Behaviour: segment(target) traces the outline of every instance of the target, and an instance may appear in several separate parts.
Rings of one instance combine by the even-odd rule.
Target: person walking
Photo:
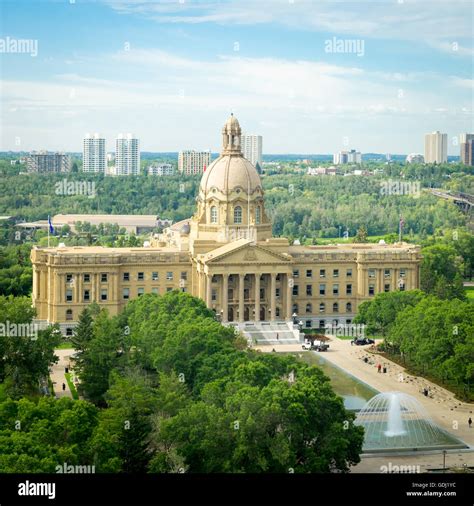
[[[378,373],[381,373],[381,369],[382,367],[380,363],[377,365]]]
[[[66,386],[65,383],[62,383],[62,390],[65,391],[66,390]]]
[[[469,417],[468,422],[469,428],[471,428],[472,424],[472,419],[473,418]]]

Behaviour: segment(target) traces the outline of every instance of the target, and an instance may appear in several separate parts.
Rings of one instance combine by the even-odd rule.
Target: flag
[[[49,232],[54,235],[55,231],[53,226],[51,220],[50,216],[48,216],[48,222],[49,228]]]
[[[204,165],[203,170],[203,172],[205,172],[207,167],[205,163]]]

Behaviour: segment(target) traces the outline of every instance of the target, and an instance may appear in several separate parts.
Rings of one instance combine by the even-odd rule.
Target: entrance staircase
[[[268,321],[257,322],[229,323],[228,325],[236,328],[246,337],[250,345],[265,345],[288,344],[300,344],[303,340],[304,334],[298,330],[298,326],[291,322],[279,321],[268,322]]]

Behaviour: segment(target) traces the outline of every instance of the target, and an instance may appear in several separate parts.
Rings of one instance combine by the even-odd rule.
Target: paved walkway
[[[340,367],[360,380],[368,384],[380,392],[397,391],[403,392],[413,396],[423,405],[435,423],[469,445],[474,448],[474,426],[470,429],[467,422],[469,417],[474,418],[474,404],[461,402],[454,398],[454,394],[443,388],[422,378],[407,374],[404,368],[393,362],[368,352],[368,347],[351,346],[350,341],[332,337],[330,341],[330,349],[322,355],[328,361]],[[374,457],[364,457],[362,462],[353,471],[358,472],[380,472],[381,461],[386,464],[388,459],[394,464],[398,461],[404,464],[413,463],[425,469],[442,467],[442,454],[429,455]],[[474,466],[474,452],[450,451],[446,458],[447,465],[457,465],[462,466],[465,462],[470,466]],[[273,348],[278,352],[302,351],[301,345],[278,345],[269,347],[255,347],[265,352],[271,352]],[[387,373],[378,373],[376,367],[379,362],[387,367]],[[425,387],[429,387],[430,395],[427,399],[422,393]],[[369,357],[369,364],[362,361],[365,356]]]
[[[69,356],[74,353],[74,349],[56,349],[55,354],[59,359],[58,363],[57,363],[52,366],[50,376],[53,383],[55,394],[57,398],[66,396],[72,398],[72,395],[65,377],[65,367],[69,367]],[[63,382],[67,388],[64,392],[62,388]]]

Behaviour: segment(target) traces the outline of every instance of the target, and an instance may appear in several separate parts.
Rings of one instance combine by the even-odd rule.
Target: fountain
[[[365,435],[363,450],[367,452],[428,450],[443,449],[457,449],[468,447],[453,436],[442,429],[435,424],[419,401],[412,396],[399,392],[386,392],[372,397],[358,413],[355,423],[364,427]]]

